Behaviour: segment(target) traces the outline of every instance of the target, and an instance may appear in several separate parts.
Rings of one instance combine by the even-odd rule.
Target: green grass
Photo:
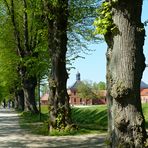
[[[107,106],[105,105],[95,105],[97,106],[83,107],[72,107],[71,114],[73,123],[77,125],[78,126],[78,130],[68,130],[62,131],[60,132],[56,130],[51,133],[50,135],[54,135],[58,136],[63,135],[77,135],[81,134],[98,133],[103,133],[107,131]],[[20,123],[21,127],[25,129],[29,129],[30,132],[37,134],[44,135],[48,135],[49,131],[48,130],[48,107],[46,106],[42,106],[41,110],[42,112],[41,117],[41,121],[40,121],[39,115],[34,115],[29,112],[25,112],[21,114],[20,119]],[[148,128],[148,104],[144,104],[142,105],[143,109],[143,112],[145,117],[146,123],[146,128]]]
[[[48,105],[42,105],[41,108],[41,112],[44,114],[48,113]]]
[[[72,108],[72,121],[80,127],[82,128],[94,130],[107,130],[107,109],[106,105],[98,105],[98,106],[82,107],[84,108],[80,107],[82,108],[76,107]]]
[[[144,103],[146,104],[142,104],[143,113],[145,118],[145,125],[147,129],[148,127],[148,103]]]
[[[43,114],[42,112],[41,116],[41,120],[40,121],[40,116],[36,114],[32,114],[31,112],[24,112],[20,114],[20,118],[19,123],[21,127],[22,128],[32,133],[42,135],[48,135],[48,121],[47,123],[48,118],[48,114]]]

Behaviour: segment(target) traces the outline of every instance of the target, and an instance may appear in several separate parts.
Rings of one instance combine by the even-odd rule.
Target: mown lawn
[[[144,103],[146,104],[142,104],[143,113],[144,115],[146,124],[146,128],[148,128],[148,103]]]
[[[81,128],[83,128],[95,130],[107,130],[107,109],[106,105],[98,105],[98,106],[82,107],[76,107],[72,108],[72,121],[76,124]]]
[[[72,122],[73,120],[74,124],[78,125],[78,129],[79,130],[70,132],[64,133],[64,132],[60,134],[59,135],[66,135],[70,134],[73,135],[77,134],[94,133],[99,133],[106,132],[107,130],[107,106],[105,105],[95,105],[97,106],[81,107],[72,107],[71,113],[72,117]],[[32,115],[31,113],[27,112],[22,113],[20,120],[20,126],[26,129],[30,129],[32,133],[44,135],[48,135],[48,107],[43,105],[41,110],[42,112],[41,118],[41,122],[39,116],[40,115]],[[146,123],[146,128],[148,128],[148,103],[142,105],[143,107],[143,112],[145,117]],[[57,134],[57,130],[54,134],[53,132],[52,135],[58,135],[58,132]]]

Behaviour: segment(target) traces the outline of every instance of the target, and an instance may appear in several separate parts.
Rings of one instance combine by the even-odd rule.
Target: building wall
[[[90,99],[92,98],[88,99],[78,97],[77,93],[75,92],[77,91],[72,91],[68,90],[69,98],[70,98],[69,103],[72,105],[95,105],[102,104],[106,104],[106,99]]]
[[[148,103],[148,96],[141,96],[141,102],[144,103]]]
[[[144,88],[140,90],[141,98],[141,102],[144,103],[148,103],[148,88]]]
[[[78,97],[78,94],[77,96],[76,91],[71,91],[69,94],[70,99],[69,102],[71,105],[92,105],[92,99],[87,99]]]

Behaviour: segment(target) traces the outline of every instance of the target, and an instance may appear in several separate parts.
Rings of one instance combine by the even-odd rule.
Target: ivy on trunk
[[[67,29],[68,9],[68,0],[57,0],[56,3],[44,1],[46,11],[47,11],[48,32],[48,45],[49,53],[51,57],[51,74],[49,78],[49,82],[50,92],[49,101],[50,127],[50,131],[52,131],[52,129],[58,129],[60,130],[64,128],[70,124],[71,122],[70,116],[69,97],[67,93],[67,89],[66,86],[68,75],[66,69],[66,62],[67,42]],[[51,16],[50,18],[48,17]]]
[[[119,0],[111,5],[112,17],[113,24],[116,26],[116,31],[108,30],[105,35],[105,39],[108,45],[107,55],[107,91],[108,95],[107,96],[108,100],[109,112],[109,135],[111,143],[109,147],[124,147],[129,148],[134,147],[141,148],[145,147],[144,144],[146,137],[145,122],[142,110],[140,96],[140,84],[143,72],[145,68],[145,58],[143,53],[143,49],[145,32],[143,24],[141,22],[142,0],[135,1],[133,0]]]

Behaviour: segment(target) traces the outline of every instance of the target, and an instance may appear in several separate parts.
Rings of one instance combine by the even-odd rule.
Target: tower
[[[81,73],[77,72],[76,77],[76,81],[80,81],[80,74]]]

